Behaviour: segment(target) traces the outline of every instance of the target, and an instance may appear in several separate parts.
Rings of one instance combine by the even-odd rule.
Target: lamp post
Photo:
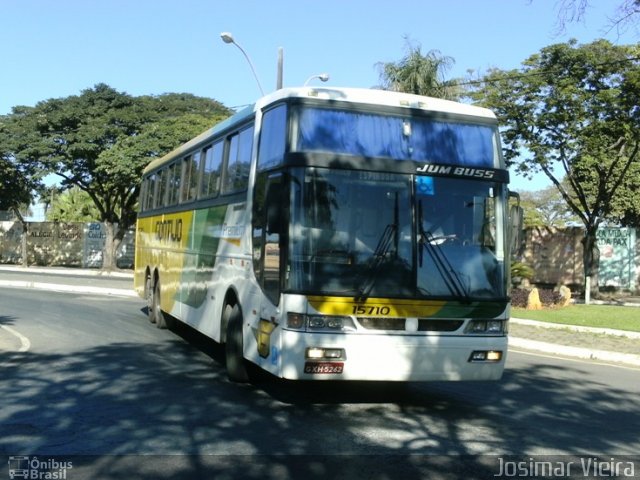
[[[257,75],[254,67],[252,62],[250,58],[243,48],[236,42],[230,32],[223,32],[219,35],[223,41],[228,44],[234,44],[242,53],[248,62],[261,93],[264,97],[264,91]]]
[[[328,81],[330,77],[328,73],[323,73],[321,74],[313,75],[308,78],[304,83],[303,86],[305,86],[311,81],[316,78],[322,81],[322,82],[326,82]]]

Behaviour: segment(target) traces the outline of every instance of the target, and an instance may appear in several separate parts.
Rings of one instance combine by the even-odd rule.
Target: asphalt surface
[[[640,332],[626,332],[607,329],[594,329],[564,325],[555,325],[523,319],[512,318],[510,325],[509,349],[542,352],[552,355],[631,365],[640,367]],[[22,267],[10,265],[0,265],[0,288],[8,287],[29,288],[40,290],[134,297],[138,296],[133,289],[133,273],[125,271],[107,272],[96,269],[85,269],[42,267]],[[5,327],[0,329],[0,346],[8,349],[25,348],[23,342],[16,334]],[[640,320],[640,311],[638,299],[630,299],[629,308],[636,308]]]

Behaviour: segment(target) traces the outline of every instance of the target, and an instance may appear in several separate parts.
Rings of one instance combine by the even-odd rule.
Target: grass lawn
[[[521,308],[512,308],[512,316],[518,318],[565,324],[593,327],[633,331],[640,331],[640,307],[628,307],[608,305],[572,305],[564,308],[546,308],[542,310],[528,310]]]

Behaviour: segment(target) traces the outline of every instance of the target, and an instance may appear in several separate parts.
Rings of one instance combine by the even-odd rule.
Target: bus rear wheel
[[[154,287],[152,277],[148,276],[145,282],[145,295],[147,306],[147,312],[148,318],[151,323],[155,323],[156,319],[154,313]]]
[[[225,309],[228,316],[225,350],[226,367],[229,380],[240,383],[247,383],[250,379],[243,353],[243,318],[241,308],[236,304],[231,307],[227,306]]]
[[[155,283],[153,291],[152,312],[153,318],[152,323],[156,324],[157,328],[161,329],[165,329],[167,328],[171,329],[175,327],[175,320],[170,315],[163,312],[161,308],[161,298],[160,279],[158,278]]]

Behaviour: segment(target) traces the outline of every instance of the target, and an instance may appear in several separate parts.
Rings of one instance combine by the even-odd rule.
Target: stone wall
[[[104,225],[100,223],[61,222],[28,222],[27,248],[29,265],[52,266],[63,266],[89,268],[100,268],[102,264],[102,251],[106,237]],[[22,242],[23,232],[22,223],[15,221],[0,221],[0,263],[7,264],[22,264]],[[117,267],[122,268],[133,268],[135,231],[131,230],[126,233],[124,240],[117,253]]]
[[[534,276],[530,281],[535,284],[566,285],[582,288],[584,275],[582,239],[585,231],[578,227],[560,229],[554,228],[538,227],[525,230],[525,249],[521,260],[534,269]],[[599,253],[599,271],[596,280],[600,288],[611,287],[635,291],[640,289],[640,240],[635,229],[619,228],[602,228],[598,231],[597,242]]]

